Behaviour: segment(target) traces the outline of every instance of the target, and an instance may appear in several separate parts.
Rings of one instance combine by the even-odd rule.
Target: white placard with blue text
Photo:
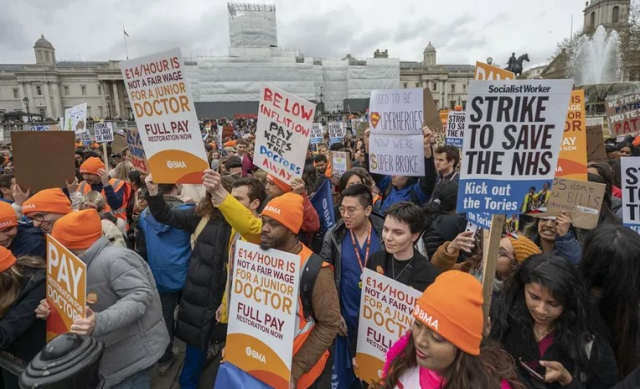
[[[330,145],[336,144],[344,141],[344,138],[346,134],[346,128],[343,122],[332,122],[328,124],[328,131],[330,139]]]
[[[469,212],[485,212],[491,214],[517,214],[531,186],[541,187],[546,182],[552,181],[555,174],[571,92],[574,80],[504,80],[500,81],[471,81],[467,103],[457,209],[458,213]]]
[[[114,134],[113,130],[112,123],[94,123],[94,133],[95,139],[97,143],[106,143],[114,141]]]
[[[412,88],[410,89],[399,89],[377,90],[372,91],[370,101],[369,121],[371,134],[392,135],[421,135],[424,122],[424,109],[423,105],[424,97],[424,90],[419,88]]]
[[[406,135],[402,136],[382,135],[371,135],[369,142],[369,172],[377,174],[421,177],[425,175],[424,154],[424,139],[422,135]]]
[[[627,157],[620,158],[621,164],[622,193],[623,209],[623,222],[625,226],[630,228],[639,233],[640,233],[640,157]]]
[[[310,142],[310,144],[316,145],[322,143],[323,141],[323,128],[322,124],[318,123],[313,123],[311,131]]]

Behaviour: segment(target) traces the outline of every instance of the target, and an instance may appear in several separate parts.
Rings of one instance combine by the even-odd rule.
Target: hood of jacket
[[[140,217],[152,229],[157,233],[165,233],[171,230],[173,228],[167,224],[158,223],[152,215],[147,207],[142,213]],[[164,196],[166,202],[173,208],[185,209],[188,208],[196,206],[192,204],[187,204],[182,201],[176,197],[172,196]]]

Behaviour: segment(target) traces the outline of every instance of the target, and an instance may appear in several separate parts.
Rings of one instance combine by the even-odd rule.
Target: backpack
[[[313,317],[312,296],[314,286],[319,272],[325,260],[317,254],[312,253],[306,262],[301,276],[299,294],[301,299],[303,310],[303,314],[305,318],[309,319]]]

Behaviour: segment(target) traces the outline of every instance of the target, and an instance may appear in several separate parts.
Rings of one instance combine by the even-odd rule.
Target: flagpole
[[[127,37],[127,35],[126,31],[123,25],[123,35],[125,47],[126,59],[129,60],[128,55]]]

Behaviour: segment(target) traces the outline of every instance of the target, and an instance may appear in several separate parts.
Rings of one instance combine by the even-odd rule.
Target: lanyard
[[[369,257],[371,242],[371,226],[370,226],[367,237],[365,245],[365,251],[364,260],[361,258],[358,244],[354,234],[351,229],[350,232],[352,242],[357,259],[357,260],[362,272],[366,266]]]

